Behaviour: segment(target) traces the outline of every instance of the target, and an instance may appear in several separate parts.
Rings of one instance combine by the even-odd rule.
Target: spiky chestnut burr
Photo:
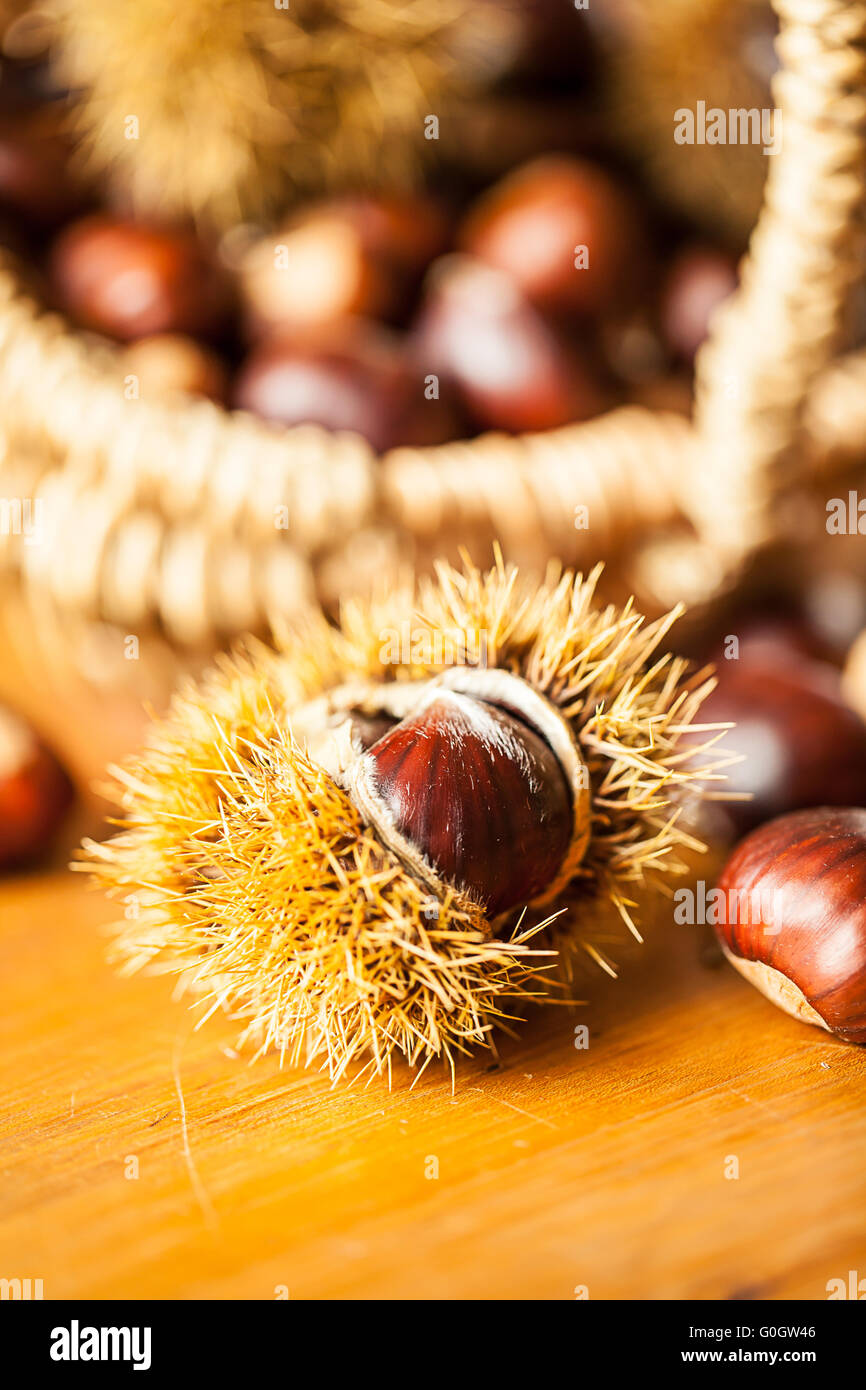
[[[790,1015],[828,1030],[847,1042],[866,1043],[866,809],[826,807],[789,814],[758,828],[739,845],[722,871],[718,886],[724,895],[717,930],[728,960],[758,989]]]
[[[53,28],[52,51],[58,82],[76,94],[73,118],[89,167],[110,177],[117,192],[144,216],[186,216],[224,226],[274,213],[299,192],[364,183],[399,185],[414,182],[424,155],[435,155],[438,141],[425,138],[425,119],[432,113],[444,118],[449,97],[470,94],[510,63],[521,19],[496,3],[461,0],[291,0],[291,4],[250,4],[248,0],[149,0],[147,5],[109,0],[49,0],[45,8]]]
[[[297,1060],[324,1058],[335,1078],[362,1064],[381,1072],[399,1052],[419,1065],[491,1043],[494,1026],[512,1017],[515,998],[553,993],[545,966],[571,967],[581,953],[612,971],[601,942],[611,942],[611,918],[635,931],[636,898],[666,874],[687,871],[678,851],[695,845],[679,823],[678,799],[712,777],[701,741],[683,738],[712,682],[688,678],[685,662],[656,653],[676,613],[649,625],[635,610],[600,606],[594,596],[598,574],[531,586],[500,563],[488,574],[444,568],[418,590],[345,605],[338,629],[318,617],[279,639],[278,653],[253,646],[177,696],[169,719],[153,729],[146,752],[117,774],[124,829],[107,844],[86,843],[82,864],[127,904],[116,952],[129,969],[148,964],[179,975],[208,1011],[223,1006],[246,1021],[244,1036]]]

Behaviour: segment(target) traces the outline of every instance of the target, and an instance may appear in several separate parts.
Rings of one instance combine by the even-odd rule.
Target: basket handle
[[[803,414],[808,389],[839,350],[850,292],[863,270],[858,261],[866,154],[866,3],[862,0],[772,0],[781,25],[776,47],[782,64],[772,86],[777,122],[781,119],[781,149],[770,161],[763,208],[741,268],[741,287],[720,309],[697,363],[695,420],[700,443],[700,465],[684,503],[701,541],[718,554],[730,572],[779,530],[774,505],[804,471]]]

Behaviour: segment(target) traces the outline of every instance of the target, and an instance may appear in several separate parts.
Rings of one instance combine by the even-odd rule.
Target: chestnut
[[[727,769],[726,790],[752,795],[750,800],[726,803],[721,807],[736,834],[742,834],[774,816],[817,804],[842,805],[866,803],[866,723],[843,702],[839,672],[824,663],[790,655],[780,659],[778,647],[770,646],[717,665],[718,685],[705,702],[701,719],[708,723],[733,721],[737,726],[726,737],[726,744],[744,759]]]
[[[51,107],[37,107],[31,110],[6,112],[0,117],[0,208],[23,219],[33,228],[52,227],[80,210],[84,197],[83,189],[70,171],[71,146],[62,131],[58,116]]]
[[[421,371],[414,371],[395,338],[379,326],[358,321],[328,333],[297,337],[274,336],[257,346],[242,365],[234,386],[234,405],[285,426],[313,423],[334,431],[350,431],[361,435],[379,452],[401,444],[441,444],[463,431],[447,394],[428,401]]]
[[[573,735],[564,717],[522,678],[499,669],[453,668],[426,682],[382,688],[377,705],[334,714],[322,724],[323,705],[314,704],[295,721],[295,731],[312,742],[316,757],[337,776],[366,821],[423,882],[465,895],[494,918],[548,897],[586,850],[589,822],[589,779]]]
[[[326,201],[305,210],[273,235],[259,239],[240,259],[239,272],[248,332],[253,336],[274,331],[317,328],[354,315],[390,320],[400,315],[428,264],[445,248],[448,235],[447,219],[436,202],[422,197],[357,196]]]
[[[719,879],[720,900],[716,928],[727,957],[740,972],[783,1009],[798,1018],[823,1027],[845,1041],[866,1044],[866,809],[822,807],[798,811],[762,825],[738,846],[726,864]]]
[[[698,349],[707,337],[713,313],[719,305],[733,293],[738,284],[737,261],[732,255],[708,245],[696,244],[687,246],[675,256],[666,274],[661,293],[659,308],[660,325],[665,344],[676,357],[689,364],[693,361]]]
[[[584,159],[560,156],[538,159],[515,171],[483,195],[466,220],[459,236],[461,250],[508,274],[533,303],[546,311],[598,315],[631,301],[640,284],[647,253],[639,212],[630,196],[606,170]]]
[[[474,893],[492,917],[534,898],[554,878],[570,845],[572,817],[568,782],[551,749],[536,732],[509,713],[457,692],[443,692],[420,712],[405,719],[372,746],[366,756],[369,779],[399,834],[420,848],[441,877]],[[520,845],[520,854],[500,854],[502,847]],[[452,756],[455,747],[461,748],[459,760]]]
[[[73,799],[72,784],[55,756],[39,739],[26,722],[4,706],[0,706],[0,870],[31,862],[47,851]]]
[[[416,355],[425,373],[440,374],[455,381],[470,414],[480,428],[500,429],[515,433],[543,431],[597,415],[607,406],[607,395],[589,355],[547,323],[507,275],[468,258],[454,256],[437,262],[415,331]]]
[[[99,214],[82,219],[68,226],[56,240],[51,253],[51,275],[60,306],[81,326],[124,342],[167,331],[206,336],[221,330],[231,306],[228,277],[210,260],[194,234],[184,230],[144,225]]]
[[[218,355],[194,339],[184,335],[166,333],[138,339],[123,350],[120,364],[124,379],[135,376],[141,397],[162,396],[176,392],[205,397],[218,402],[225,400],[227,381],[226,368]]]

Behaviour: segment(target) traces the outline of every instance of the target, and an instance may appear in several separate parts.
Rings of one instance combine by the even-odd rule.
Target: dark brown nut
[[[468,411],[481,429],[500,429],[516,433],[542,431],[592,417],[604,410],[608,399],[588,353],[579,350],[537,312],[507,275],[465,257],[450,257],[438,263],[416,330],[416,355],[426,372],[456,381]]]
[[[216,333],[224,326],[232,302],[227,278],[212,262],[197,239],[188,231],[153,227],[96,214],[71,225],[56,239],[51,256],[51,274],[60,305],[81,326],[124,342],[166,332],[206,336]]]
[[[72,784],[55,757],[25,722],[5,707],[0,706],[0,870],[31,862],[48,851],[73,798]]]
[[[357,321],[311,337],[274,337],[263,342],[245,359],[235,384],[234,405],[285,426],[313,423],[334,431],[351,431],[364,437],[378,452],[403,444],[442,444],[462,430],[462,423],[447,392],[428,400],[421,371],[414,369],[398,340],[378,326]]]
[[[24,220],[32,227],[52,227],[81,210],[85,195],[81,183],[70,171],[70,144],[62,133],[59,119],[52,108],[37,108],[25,111],[4,112],[0,117],[0,208]]]
[[[729,960],[770,999],[795,1017],[824,1027],[846,1041],[866,1044],[866,809],[820,807],[784,816],[757,829],[738,846],[722,871],[718,886],[723,898],[717,912],[717,931]]]
[[[556,878],[572,839],[573,814],[568,783],[554,752],[536,731],[509,712],[464,694],[448,691],[396,725],[368,750],[364,759],[368,781],[400,835],[407,839],[444,880],[459,886],[482,903],[493,917],[533,899]]]
[[[508,274],[530,300],[545,311],[562,314],[603,314],[631,302],[644,277],[647,255],[641,216],[631,196],[604,169],[585,160],[567,157],[541,158],[515,171],[483,196],[464,224],[459,244],[467,253]]]
[[[274,332],[317,329],[346,317],[361,316],[391,320],[403,312],[428,263],[446,247],[448,222],[438,204],[424,198],[358,197],[328,201],[306,210],[280,231],[257,241],[241,259],[240,276],[248,331],[254,336]]]
[[[706,723],[734,721],[736,728],[726,735],[726,747],[743,756],[743,761],[729,767],[726,790],[751,794],[752,800],[727,804],[723,808],[738,835],[778,815],[817,804],[842,806],[866,802],[866,724],[842,701],[839,673],[829,665],[809,660],[780,659],[777,651],[766,651],[750,658],[747,651],[737,660],[718,662],[719,685],[703,705],[702,718]]]

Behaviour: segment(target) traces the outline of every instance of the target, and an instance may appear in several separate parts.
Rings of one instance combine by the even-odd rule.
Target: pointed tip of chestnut
[[[473,897],[492,918],[531,901],[551,885],[564,863],[571,841],[574,817],[568,780],[553,750],[533,728],[509,712],[458,692],[442,690],[428,703],[388,731],[365,755],[366,775],[401,838],[418,849],[442,880]]]
[[[723,868],[718,885],[722,895],[716,928],[729,959],[754,983],[790,1013],[822,1025],[843,1040],[866,1045],[866,809],[824,807],[791,813],[761,826],[740,843]]]

